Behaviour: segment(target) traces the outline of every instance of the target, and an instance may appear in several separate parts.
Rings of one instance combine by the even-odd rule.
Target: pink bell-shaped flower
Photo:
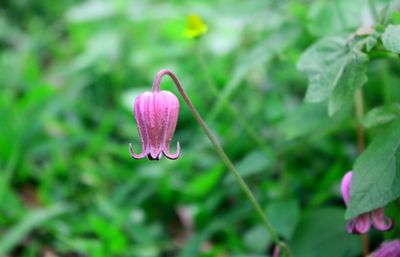
[[[388,241],[381,244],[380,248],[371,254],[371,257],[400,257],[400,240],[391,240],[393,241]]]
[[[391,229],[394,224],[392,219],[385,216],[384,212],[384,208],[379,208],[369,212],[361,214],[349,221],[347,228],[348,233],[357,234],[364,234],[368,232],[371,226],[378,230],[382,231],[386,231]],[[348,171],[344,176],[341,183],[341,189],[344,202],[348,206],[350,199],[350,191],[352,176],[353,175],[351,171]]]
[[[129,144],[130,153],[133,158],[139,159],[147,156],[150,160],[159,160],[163,154],[170,159],[177,159],[180,155],[180,146],[178,141],[177,145],[176,152],[171,154],[170,149],[170,145],[177,123],[179,111],[179,102],[176,96],[172,93],[168,91],[159,91],[158,86],[151,92],[144,92],[137,97],[134,104],[134,115],[137,123],[142,145],[142,150],[140,154],[135,154],[131,144]]]

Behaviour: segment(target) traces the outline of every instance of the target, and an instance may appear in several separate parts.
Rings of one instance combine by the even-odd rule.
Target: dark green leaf
[[[350,218],[355,216],[384,206],[400,196],[400,138],[399,134],[400,130],[400,120],[396,120],[380,132],[373,140],[363,154],[358,157],[353,167],[354,173],[352,180],[351,192],[351,198],[349,207],[346,213],[346,218]]]
[[[276,229],[277,233],[284,237],[287,240],[291,239],[294,231],[298,222],[300,214],[300,206],[296,200],[288,200],[286,201],[279,201],[273,202],[268,205],[266,209],[266,213],[275,229]]]
[[[300,257],[351,257],[356,256],[361,250],[361,244],[360,237],[348,234],[346,231],[346,222],[343,217],[344,212],[340,209],[334,208],[327,208],[323,209],[315,210],[310,213],[302,220],[297,228],[292,241],[289,244],[293,252],[293,256]]]

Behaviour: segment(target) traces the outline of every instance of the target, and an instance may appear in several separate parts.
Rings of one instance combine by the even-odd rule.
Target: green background
[[[173,256],[183,257],[204,256],[263,257],[272,256],[273,242],[236,182],[218,156],[169,78],[164,79],[161,88],[177,94],[181,104],[180,115],[172,149],[179,140],[183,152],[178,160],[135,160],[130,157],[127,145],[131,142],[138,153],[141,145],[132,111],[134,99],[141,92],[150,91],[155,74],[162,68],[168,68],[177,74],[188,94],[260,202],[278,233],[291,246],[294,257],[361,257],[361,237],[346,234],[345,207],[340,196],[340,181],[345,172],[351,170],[357,157],[356,121],[352,99],[332,116],[328,115],[328,102],[304,103],[308,83],[306,73],[299,71],[297,65],[303,52],[314,43],[325,36],[350,35],[360,26],[374,22],[368,7],[371,1],[379,13],[389,1],[343,0],[330,1],[270,0],[157,1],[135,0],[97,1],[3,0],[0,4],[0,256],[136,256],[140,257]],[[400,63],[397,58],[372,58],[366,67],[368,76],[364,92],[365,110],[400,100]],[[187,15],[198,14],[208,26],[208,32],[200,38],[190,39],[185,37]],[[370,233],[371,249],[376,248],[384,239],[399,237],[399,226],[387,233]],[[399,221],[398,210],[393,202],[387,209],[387,214]],[[376,133],[376,129],[366,131],[367,144]]]

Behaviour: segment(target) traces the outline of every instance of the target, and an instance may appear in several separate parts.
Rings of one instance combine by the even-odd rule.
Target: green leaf
[[[346,103],[353,101],[355,91],[367,82],[366,69],[366,64],[367,56],[363,53],[359,51],[353,51],[347,60],[341,74],[336,86],[333,90],[329,100],[329,114],[332,115],[343,107],[344,107]]]
[[[379,34],[375,33],[373,34],[368,36],[365,41],[366,47],[366,51],[369,52],[376,46],[378,42],[378,38],[380,37]]]
[[[306,73],[309,79],[309,84],[305,99],[306,102],[320,102],[328,98],[337,81],[342,69],[343,69],[345,56],[345,50],[344,50],[346,43],[345,39],[336,37],[326,38],[319,41],[306,50],[300,58],[298,65],[298,69]]]
[[[396,119],[400,117],[400,105],[395,103],[390,105],[377,107],[368,112],[362,119],[362,123],[364,127],[369,128],[377,126],[383,125]]]
[[[316,135],[323,127],[327,125],[330,127],[332,126],[331,121],[326,111],[326,103],[302,103],[293,111],[289,112],[285,118],[279,126],[285,137],[288,140],[294,139],[300,137],[311,134]],[[307,120],[307,123],[302,121]]]
[[[270,220],[277,233],[287,239],[291,238],[297,225],[300,213],[300,207],[297,201],[293,200],[286,201],[276,201],[269,204],[266,209],[266,213]],[[257,225],[248,230],[244,236],[244,242],[247,248],[256,253],[264,253],[268,246],[272,241],[271,236],[263,225]]]
[[[270,166],[271,164],[271,160],[267,157],[263,151],[261,151],[257,150],[250,153],[243,158],[236,166],[238,171],[242,177],[246,177],[254,175],[262,172],[266,172]],[[235,180],[232,174],[229,174],[226,178],[224,182],[229,183],[235,181]]]
[[[400,53],[400,25],[394,25],[390,24],[385,30],[384,34],[382,35],[382,39],[384,47],[388,50],[398,54]]]
[[[360,51],[357,45],[347,42],[344,38],[336,37],[331,37],[320,40],[304,52],[300,59],[298,66],[300,70],[306,73],[309,79],[309,84],[306,95],[305,101],[310,102],[320,102],[329,99],[329,114],[332,115],[344,106],[348,102],[352,101],[354,92],[358,88],[362,86],[366,81],[365,70],[365,63],[368,57]]]
[[[312,5],[310,9],[309,16],[310,23],[308,27],[311,33],[319,37],[324,36],[330,35],[341,32],[350,31],[354,31],[361,23],[361,13],[364,9],[362,7],[366,0],[354,0],[350,1],[346,0],[336,0],[334,1],[319,1]]]
[[[391,22],[396,25],[399,24],[400,24],[400,12],[398,11],[396,11],[394,10],[391,17]]]
[[[300,206],[296,200],[289,200],[285,201],[279,201],[273,202],[268,205],[266,209],[266,213],[270,220],[273,226],[276,230],[279,235],[283,236],[287,240],[291,239],[294,232],[299,219],[300,213]]]
[[[327,257],[344,257],[355,256],[361,251],[360,246],[361,244],[360,237],[349,235],[346,231],[346,222],[343,218],[343,212],[341,209],[333,208],[327,208],[323,209],[315,210],[310,213],[302,220],[297,228],[292,241],[288,243],[290,244],[294,256],[299,257],[318,257],[322,256]]]
[[[244,243],[248,249],[254,252],[259,253],[266,252],[264,251],[268,248],[267,247],[271,242],[271,237],[269,233],[263,225],[257,225],[245,233],[244,238]]]
[[[399,134],[400,128],[400,118],[386,127],[376,136],[368,147],[357,159],[354,165],[353,172],[352,184],[350,193],[351,197],[349,207],[346,213],[346,218],[351,218],[357,215],[385,206],[390,202],[400,197],[400,138]]]
[[[0,243],[0,256],[5,256],[18,244],[34,229],[40,226],[44,223],[64,213],[68,210],[68,206],[60,204],[51,207],[47,209],[40,209],[31,211],[27,213],[21,222],[12,228],[1,238]]]
[[[225,170],[225,166],[222,164],[218,164],[211,169],[200,174],[196,175],[195,179],[186,186],[185,187],[183,191],[187,194],[192,197],[203,197],[207,195],[217,184]]]
[[[180,251],[176,256],[181,257],[186,257],[199,256],[198,252],[202,244],[215,233],[219,231],[222,231],[228,227],[232,228],[232,224],[237,224],[246,217],[252,214],[251,213],[252,209],[244,208],[238,208],[232,211],[227,214],[223,214],[218,217],[218,219],[211,220],[208,224],[190,238],[185,244]]]

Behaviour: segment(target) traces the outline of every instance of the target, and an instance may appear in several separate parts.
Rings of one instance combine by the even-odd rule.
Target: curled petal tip
[[[394,225],[394,222],[392,218],[385,216],[383,208],[379,208],[371,212],[371,216],[373,227],[378,230],[382,231],[386,231],[392,229]]]
[[[394,226],[394,222],[392,218],[386,217],[385,222],[379,226],[378,227],[375,223],[374,227],[379,230],[382,231],[386,231],[391,230]]]
[[[158,150],[154,150],[153,152],[152,149],[148,155],[148,159],[151,160],[160,160],[162,155],[162,151]]]
[[[166,157],[172,160],[174,160],[178,158],[179,158],[181,150],[180,152],[180,145],[178,140],[177,144],[176,151],[175,153],[171,153],[169,150],[170,149],[164,149],[163,152]]]
[[[129,143],[129,150],[132,158],[136,159],[140,159],[146,156],[147,155],[147,151],[146,153],[145,149],[142,149],[142,152],[139,154],[135,154],[131,143]]]
[[[349,222],[347,226],[347,229],[348,233],[353,234],[364,234],[368,232],[371,226],[371,222],[370,220],[369,213],[365,213],[367,214],[362,214],[351,220]]]

